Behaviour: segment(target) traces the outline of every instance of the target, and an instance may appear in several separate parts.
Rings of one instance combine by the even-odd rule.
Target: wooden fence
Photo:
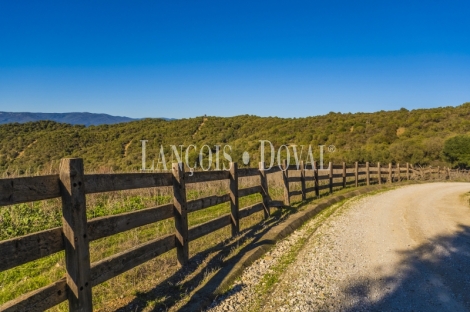
[[[266,219],[270,217],[270,208],[290,205],[292,196],[300,196],[305,201],[309,192],[319,196],[321,191],[331,192],[335,189],[377,183],[394,182],[410,178],[411,168],[407,163],[405,167],[378,164],[374,168],[367,163],[348,166],[344,163],[337,165],[330,163],[328,169],[317,169],[314,164],[308,168],[301,162],[299,166],[283,164],[282,168],[276,167],[266,170],[264,164],[260,163],[259,169],[253,168],[240,169],[232,162],[230,171],[218,171],[186,173],[182,165],[173,164],[171,173],[84,174],[83,159],[61,159],[59,175],[0,179],[0,206],[57,198],[62,198],[63,226],[5,240],[0,242],[0,272],[65,250],[66,276],[54,283],[23,295],[2,305],[0,311],[42,311],[67,300],[71,311],[92,311],[92,287],[104,282],[176,247],[178,263],[185,266],[189,259],[189,242],[229,225],[233,236],[239,234],[239,220],[262,210]],[[86,220],[86,194],[143,188],[151,187],[173,187],[173,203],[131,212]],[[150,241],[90,264],[89,242],[135,228],[170,218],[174,219],[175,233],[156,238]],[[187,201],[186,184],[229,179],[229,193],[221,196],[213,196]],[[187,214],[225,202],[230,202],[232,212],[199,225],[188,228]],[[267,175],[280,171],[283,177],[284,201],[274,201],[270,198]],[[239,197],[261,193],[262,201],[249,207],[239,208]],[[259,185],[242,189],[238,188],[239,177],[259,176]]]

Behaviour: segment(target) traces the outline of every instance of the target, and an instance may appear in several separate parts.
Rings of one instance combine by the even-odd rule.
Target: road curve
[[[241,291],[242,300],[234,301],[236,294],[232,294],[218,303],[214,310],[250,310],[250,306],[243,303],[256,300],[259,311],[470,311],[470,204],[464,194],[470,192],[470,183],[458,183],[450,182],[409,185],[374,195],[350,200],[323,223],[314,234],[310,236],[294,260],[282,274],[278,282],[261,301]],[[242,275],[241,283],[248,279]],[[267,263],[263,259],[258,263]]]
[[[341,212],[336,215],[309,240],[282,278],[282,282],[276,288],[272,297],[265,303],[266,307],[276,308],[280,310],[341,311],[470,311],[470,205],[462,194],[470,192],[470,183],[430,183],[403,187],[353,202]]]

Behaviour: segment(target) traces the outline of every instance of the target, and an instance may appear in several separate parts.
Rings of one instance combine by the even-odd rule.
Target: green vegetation
[[[443,150],[443,154],[446,160],[447,160],[454,165],[460,167],[470,167],[470,136],[460,135],[448,139],[445,143]]]
[[[175,258],[175,252],[171,251],[102,284],[93,288],[94,296],[94,304],[97,309],[105,307],[120,294],[130,300],[135,297],[135,293],[148,291],[176,272],[178,268]],[[55,282],[65,275],[64,251],[0,272],[0,305],[23,294]],[[0,208],[0,241],[62,225],[61,216],[61,199],[53,199],[44,201],[7,206]],[[130,190],[87,195],[87,219],[143,209],[172,202],[171,189],[152,189]],[[90,243],[90,257],[93,262],[126,250],[160,236],[174,232],[174,222],[172,218],[144,226],[94,241]],[[191,242],[190,250],[191,256],[208,249],[231,237],[230,226]],[[230,212],[230,203],[224,203],[191,213],[188,217],[189,226],[197,225]],[[203,185],[188,185],[188,200],[227,192],[227,186],[215,183]],[[263,218],[262,212],[243,219],[240,229],[245,229],[259,223]],[[260,193],[240,198],[240,206],[244,207],[262,201]],[[67,311],[67,305],[62,303],[53,311]]]
[[[336,145],[336,153],[325,153],[325,160],[342,161],[409,163],[423,165],[464,165],[453,159],[452,153],[444,155],[443,150],[446,140],[458,135],[468,135],[470,131],[470,102],[456,107],[447,107],[431,109],[384,111],[373,113],[340,114],[332,112],[323,116],[296,118],[261,117],[246,115],[227,118],[217,117],[200,117],[170,121],[159,119],[147,119],[121,124],[84,127],[45,121],[20,124],[6,124],[0,126],[0,172],[12,174],[56,172],[58,165],[58,159],[65,157],[84,157],[86,170],[103,171],[122,171],[139,170],[141,166],[141,140],[147,140],[147,163],[150,167],[153,160],[157,166],[159,147],[163,145],[167,163],[171,162],[171,145],[185,145],[195,144],[198,149],[196,153],[192,147],[188,160],[192,163],[196,162],[199,149],[205,144],[209,145],[214,153],[216,145],[230,144],[232,158],[240,163],[243,151],[248,151],[252,157],[252,164],[259,161],[260,140],[271,140],[276,150],[283,144],[312,145],[315,149],[314,156],[318,158],[318,145]],[[209,153],[207,147],[203,153]],[[223,151],[219,155],[223,160]],[[307,151],[305,146],[303,156]]]

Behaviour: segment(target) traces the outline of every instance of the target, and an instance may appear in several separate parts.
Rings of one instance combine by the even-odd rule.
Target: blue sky
[[[297,117],[325,114],[331,111],[348,112],[408,109],[459,105],[470,100],[470,25],[468,21],[469,1],[436,2],[384,1],[235,1],[229,0],[207,1],[18,1],[0,1],[0,111],[62,112],[83,111],[133,117],[165,117],[184,118],[204,115],[229,116],[248,114],[264,116]]]

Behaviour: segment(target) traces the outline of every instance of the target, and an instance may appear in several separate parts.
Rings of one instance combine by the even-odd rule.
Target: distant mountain
[[[88,126],[93,125],[112,124],[121,123],[138,120],[133,118],[118,116],[114,116],[106,114],[99,114],[83,112],[59,113],[42,113],[20,112],[0,112],[0,124],[15,123],[15,122],[22,123],[39,121],[44,120],[48,120],[75,125],[83,125]],[[166,120],[173,120],[166,118],[162,118]]]

